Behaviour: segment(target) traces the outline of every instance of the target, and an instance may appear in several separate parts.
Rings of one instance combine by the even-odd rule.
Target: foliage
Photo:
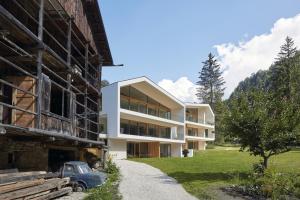
[[[196,96],[197,94],[198,99],[204,103],[209,104],[213,110],[215,114],[216,122],[215,126],[216,136],[216,143],[224,143],[224,137],[223,117],[225,113],[225,107],[222,101],[222,96],[223,98],[225,88],[224,87],[225,82],[224,81],[220,67],[217,60],[210,52],[207,60],[203,62],[203,66],[201,72],[199,72],[200,75],[197,83],[198,87]]]
[[[117,166],[112,160],[113,159],[109,158],[106,163],[106,167],[105,171],[109,174],[116,174],[120,171],[119,170]]]
[[[108,159],[107,163],[106,164],[107,167],[105,171],[108,173],[108,177],[106,181],[102,186],[95,188],[92,189],[88,191],[88,195],[86,199],[85,197],[85,200],[121,200],[122,198],[120,194],[119,193],[118,189],[120,174],[119,170],[115,163],[113,163],[111,159]]]
[[[206,103],[210,105],[214,111],[215,107],[215,106],[218,101],[221,101],[222,97],[223,97],[225,88],[223,87],[225,83],[220,70],[220,66],[214,56],[210,53],[209,52],[208,59],[202,63],[204,64],[200,73],[199,79],[200,79],[197,83],[199,86],[197,95],[199,99],[202,103]]]
[[[109,81],[106,80],[102,80],[101,83],[101,88],[104,87],[108,86],[110,84]]]
[[[234,184],[239,184],[247,182],[252,171],[252,164],[257,163],[259,159],[244,152],[239,152],[236,147],[235,150],[224,150],[229,148],[224,147],[220,148],[216,146],[216,149],[203,151],[198,152],[194,154],[194,157],[185,159],[177,158],[159,158],[137,159],[133,159],[136,161],[143,162],[151,165],[161,170],[165,173],[174,178],[189,192],[200,199],[208,199],[207,195],[213,196],[216,188],[224,186],[228,186]],[[290,152],[275,156],[270,159],[270,167],[281,173],[287,173],[300,174],[300,151],[290,151]]]
[[[257,88],[252,87],[249,80],[253,80],[255,76],[247,80],[250,87],[242,88],[243,84],[238,85],[240,86],[230,98],[229,103],[229,113],[225,118],[227,132],[233,137],[238,138],[241,145],[241,150],[246,150],[254,155],[262,156],[264,167],[267,168],[268,160],[271,156],[291,150],[292,146],[296,145],[299,137],[300,107],[299,94],[292,91],[300,89],[299,81],[292,81],[294,76],[300,77],[299,70],[300,66],[299,62],[295,62],[296,53],[292,54],[289,49],[294,49],[291,44],[291,40],[287,37],[286,42],[282,47],[278,59],[268,72],[260,72],[262,78]],[[277,78],[280,76],[286,78]],[[287,55],[290,57],[283,57]]]
[[[291,173],[283,173],[279,172],[273,168],[269,168],[262,173],[255,173],[255,169],[253,174],[249,177],[248,181],[240,186],[236,186],[235,190],[239,192],[252,197],[256,199],[263,199],[270,198],[275,200],[280,199],[287,199],[298,198],[300,197],[298,191],[300,191],[300,175]]]

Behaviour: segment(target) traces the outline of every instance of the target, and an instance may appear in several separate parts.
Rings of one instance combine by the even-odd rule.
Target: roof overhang
[[[103,60],[103,66],[112,66],[114,65],[113,60],[110,49],[106,33],[103,21],[100,10],[99,5],[97,0],[83,0],[85,6],[87,18],[90,23],[90,28],[91,26],[93,36],[97,50],[101,55]]]
[[[175,109],[178,108],[184,108],[185,105],[179,100],[175,97],[148,78],[143,76],[143,77],[136,78],[122,81],[118,82],[119,86],[120,87],[129,86],[129,85],[148,95],[151,94],[151,96],[149,96],[163,105],[169,108]]]

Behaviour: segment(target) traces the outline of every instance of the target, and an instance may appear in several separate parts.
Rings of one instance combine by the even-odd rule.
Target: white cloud
[[[161,80],[158,84],[159,86],[163,88],[171,94],[179,99],[184,102],[198,102],[197,98],[195,94],[197,93],[197,86],[186,77],[182,77],[177,80],[173,82],[172,80],[166,79]]]
[[[255,36],[247,41],[242,41],[237,44],[227,43],[214,46],[217,50],[221,66],[224,71],[224,78],[226,82],[225,98],[227,98],[238,84],[242,80],[261,69],[268,69],[271,64],[272,64],[280,49],[280,47],[284,42],[285,37],[289,36],[293,38],[297,47],[300,47],[300,13],[294,17],[290,18],[282,18],[276,21],[271,29],[269,33],[266,33],[261,35]]]

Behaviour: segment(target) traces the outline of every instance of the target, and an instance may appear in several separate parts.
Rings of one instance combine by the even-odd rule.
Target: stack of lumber
[[[18,172],[14,169],[10,170],[0,170],[0,200],[43,200],[54,199],[61,196],[68,194],[72,192],[72,187],[68,186],[70,181],[69,178],[59,178],[58,174],[52,173],[47,173],[43,171],[23,172]]]

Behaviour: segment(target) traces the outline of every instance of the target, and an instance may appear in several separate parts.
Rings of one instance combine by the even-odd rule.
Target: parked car
[[[60,172],[62,177],[70,177],[70,181],[74,186],[75,190],[79,192],[102,185],[105,181],[107,177],[105,173],[97,171],[93,171],[88,165],[87,163],[79,161],[69,161],[71,162],[67,162],[61,167]]]

